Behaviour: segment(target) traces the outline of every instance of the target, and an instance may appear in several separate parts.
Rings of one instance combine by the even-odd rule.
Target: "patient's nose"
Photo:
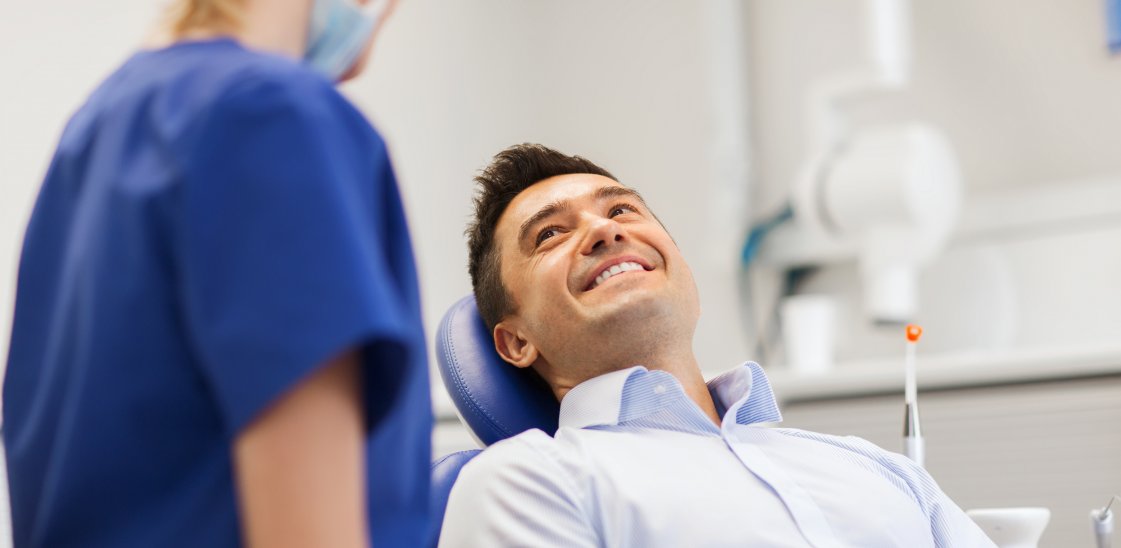
[[[596,219],[589,228],[585,236],[581,251],[586,255],[594,253],[601,249],[608,248],[614,243],[622,241],[624,238],[622,227],[616,222],[610,219]]]

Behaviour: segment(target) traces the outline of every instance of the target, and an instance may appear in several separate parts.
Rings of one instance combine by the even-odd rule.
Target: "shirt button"
[[[655,394],[659,394],[660,395],[665,393],[666,389],[665,385],[661,384],[658,384],[654,389]]]

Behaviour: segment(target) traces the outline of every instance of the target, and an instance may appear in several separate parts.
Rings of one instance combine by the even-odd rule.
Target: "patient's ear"
[[[535,362],[538,356],[538,352],[534,344],[528,340],[518,328],[515,322],[509,322],[504,320],[496,325],[493,332],[494,343],[496,350],[503,359],[516,367],[523,368],[530,366]]]

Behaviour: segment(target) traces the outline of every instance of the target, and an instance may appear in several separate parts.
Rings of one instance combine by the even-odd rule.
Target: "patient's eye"
[[[550,226],[541,230],[538,234],[535,241],[535,247],[538,247],[548,239],[556,235],[558,231],[558,228],[554,226]]]
[[[609,217],[615,217],[627,213],[634,213],[638,211],[635,207],[629,204],[625,203],[620,203],[612,206],[609,212]]]

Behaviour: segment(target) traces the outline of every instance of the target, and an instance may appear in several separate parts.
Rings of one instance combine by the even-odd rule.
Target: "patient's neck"
[[[721,424],[721,418],[717,411],[715,403],[702,375],[695,356],[690,349],[682,355],[663,362],[654,362],[644,365],[650,370],[661,370],[673,375],[681,385],[685,393],[718,428]]]

